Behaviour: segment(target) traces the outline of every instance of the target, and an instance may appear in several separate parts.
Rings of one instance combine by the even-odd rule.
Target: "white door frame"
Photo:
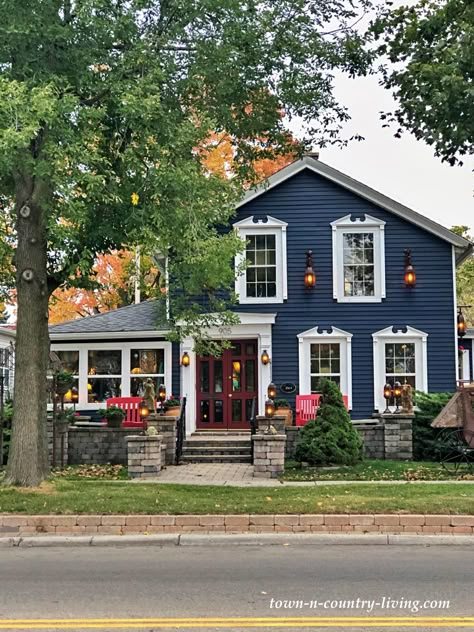
[[[230,340],[241,339],[256,339],[258,343],[257,350],[258,382],[258,414],[263,414],[268,385],[272,380],[272,326],[275,322],[276,314],[253,314],[241,313],[240,318],[240,324],[226,327],[212,327],[206,330],[206,335],[214,339],[226,339]],[[191,359],[188,367],[181,366],[181,395],[186,397],[186,435],[192,434],[196,429],[196,355],[193,349],[194,341],[192,337],[185,337],[180,346],[180,358],[186,351]],[[260,359],[264,350],[266,350],[271,360],[267,365],[263,365]]]

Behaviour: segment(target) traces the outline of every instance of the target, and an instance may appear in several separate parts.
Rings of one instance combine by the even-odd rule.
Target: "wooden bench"
[[[304,426],[309,421],[316,418],[321,394],[314,394],[310,395],[296,395],[296,426]],[[349,410],[348,401],[348,397],[343,394],[343,399],[346,409]]]
[[[145,423],[141,420],[139,412],[139,406],[142,399],[141,397],[116,397],[107,399],[106,406],[108,408],[113,405],[118,407],[125,411],[126,415],[122,423],[122,428],[135,428],[140,429],[144,427]]]

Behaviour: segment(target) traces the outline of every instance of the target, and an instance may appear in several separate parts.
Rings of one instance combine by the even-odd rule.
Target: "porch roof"
[[[123,307],[104,313],[81,318],[51,326],[49,328],[50,335],[53,340],[76,335],[93,334],[105,336],[115,333],[124,332],[144,332],[163,335],[167,332],[157,326],[158,316],[158,303],[152,299],[139,303]]]

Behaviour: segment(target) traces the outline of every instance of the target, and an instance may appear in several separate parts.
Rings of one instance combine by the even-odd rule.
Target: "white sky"
[[[474,234],[474,158],[466,159],[463,167],[452,167],[433,156],[432,148],[405,132],[400,140],[393,137],[396,128],[383,128],[379,116],[379,111],[391,111],[395,104],[390,92],[379,85],[376,76],[353,79],[341,75],[336,77],[335,86],[337,99],[349,109],[352,119],[344,129],[346,138],[358,133],[366,139],[360,142],[354,141],[343,149],[329,147],[320,151],[320,160],[449,228],[454,225],[468,225]],[[289,127],[297,137],[300,128],[296,121]],[[415,0],[395,0],[394,5],[413,4]],[[367,26],[371,16],[367,16],[361,24],[362,28]]]

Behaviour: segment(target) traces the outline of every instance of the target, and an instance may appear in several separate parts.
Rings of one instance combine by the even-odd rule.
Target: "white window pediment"
[[[332,230],[333,262],[333,298],[340,302],[381,302],[385,297],[385,245],[384,234],[385,222],[370,215],[366,214],[361,218],[354,218],[349,214],[331,223]]]
[[[352,407],[352,334],[336,327],[324,328],[317,326],[298,335],[299,347],[299,394],[312,394],[312,381],[317,382],[319,378],[326,376],[334,379],[338,384],[343,395],[347,395],[350,410]]]
[[[267,215],[266,221],[262,219],[255,221],[254,215],[237,222],[233,226],[246,245],[246,249],[236,257],[236,270],[241,271],[236,274],[235,290],[239,297],[239,304],[280,303],[287,299],[287,248],[286,231],[288,223]]]
[[[406,379],[416,390],[428,392],[428,384],[427,345],[428,334],[411,326],[399,327],[390,326],[372,334],[373,340],[374,375],[374,408],[380,412],[386,409],[386,402],[383,396],[384,385],[387,381],[391,382],[395,380],[402,382]]]

